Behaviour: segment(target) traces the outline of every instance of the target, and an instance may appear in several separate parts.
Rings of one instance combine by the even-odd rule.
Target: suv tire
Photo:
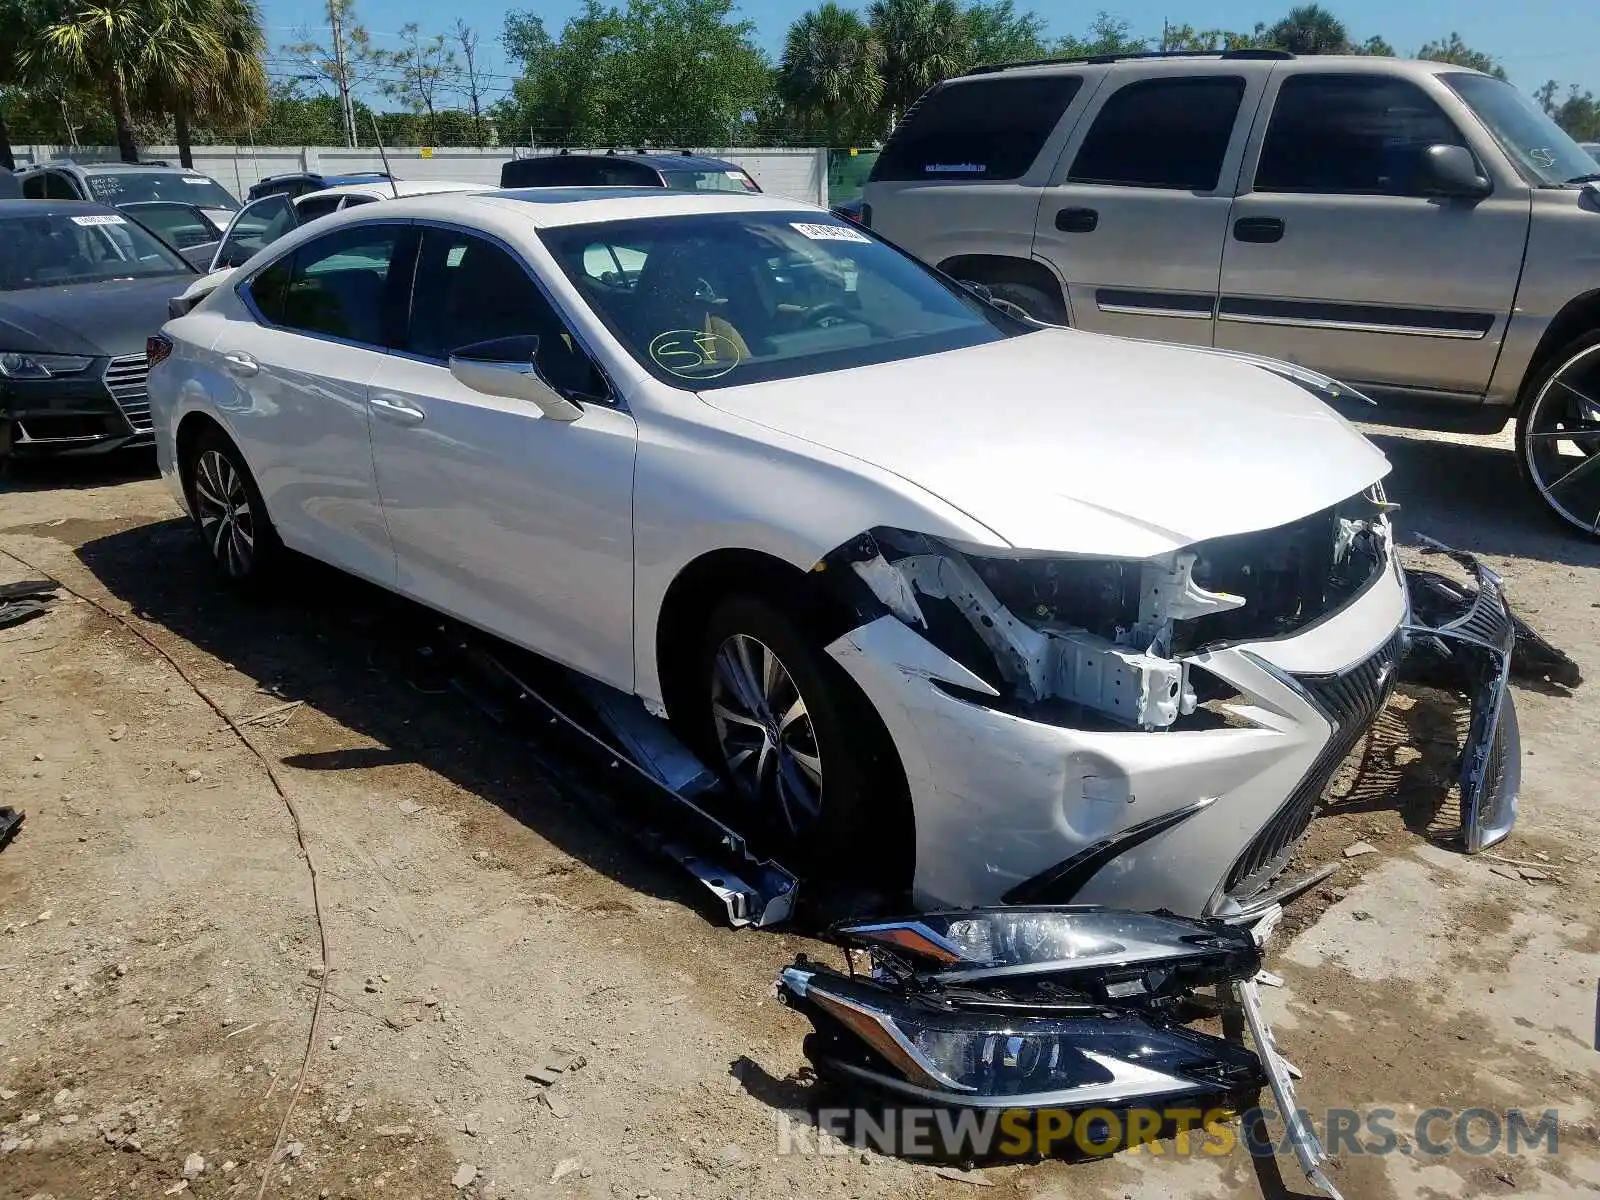
[[[1524,390],[1517,425],[1516,446],[1519,468],[1549,515],[1569,530],[1600,538],[1600,410],[1600,349],[1600,329],[1578,338],[1555,354]],[[1581,455],[1562,455],[1558,447],[1562,442],[1577,446]],[[1576,422],[1584,422],[1582,430],[1573,431]]]

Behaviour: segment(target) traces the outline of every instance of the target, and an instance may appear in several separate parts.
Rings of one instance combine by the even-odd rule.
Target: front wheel
[[[1600,536],[1600,330],[1584,336],[1561,351],[1525,393],[1517,429],[1517,452],[1521,471],[1553,517],[1591,537]]]
[[[748,806],[751,825],[776,839],[804,873],[850,879],[890,891],[909,886],[912,834],[908,800],[898,758],[878,716],[847,675],[799,624],[766,599],[739,595],[719,603],[705,629],[695,670],[702,745],[736,796]]]
[[[271,582],[279,568],[283,550],[256,485],[236,446],[218,430],[212,429],[201,434],[194,445],[184,473],[190,512],[214,566],[228,584],[245,591],[261,590]]]

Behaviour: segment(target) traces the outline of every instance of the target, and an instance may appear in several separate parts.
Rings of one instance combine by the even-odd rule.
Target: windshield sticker
[[[71,219],[73,223],[81,227],[88,227],[122,225],[126,224],[126,219],[118,215],[106,214],[102,215],[72,216]]]
[[[452,268],[459,267],[465,256],[467,245],[463,244],[448,248],[446,262],[447,267]]]
[[[212,181],[203,176],[181,176],[182,182],[191,185],[206,185]]]
[[[741,355],[737,344],[724,336],[702,330],[679,329],[660,332],[649,344],[648,352],[653,361],[664,370],[679,377],[692,380],[709,380],[725,375],[739,365]]]
[[[809,240],[818,241],[836,241],[871,244],[871,239],[857,230],[843,225],[791,223],[791,227]]]

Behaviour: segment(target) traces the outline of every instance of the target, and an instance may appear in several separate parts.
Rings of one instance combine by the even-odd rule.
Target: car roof
[[[646,152],[585,152],[580,153],[535,155],[511,161],[549,160],[615,162],[620,161],[640,164],[663,170],[681,170],[714,171],[743,170],[737,164],[724,160],[706,156],[678,154],[667,152],[650,153]]]
[[[396,202],[396,206],[415,213],[445,219],[473,211],[520,219],[542,228],[641,218],[739,212],[801,212],[829,216],[825,208],[781,196],[763,193],[699,193],[657,188],[594,187],[590,188],[533,188],[494,190],[462,195],[420,196]]]
[[[91,215],[104,215],[121,216],[117,209],[96,203],[76,200],[48,199],[0,199],[0,218],[63,214],[76,216]]]
[[[357,195],[381,199],[394,199],[397,189],[401,198],[451,192],[476,192],[490,190],[494,185],[489,184],[442,180],[386,180],[381,182],[344,184],[327,187],[295,198],[295,203],[309,199]]]

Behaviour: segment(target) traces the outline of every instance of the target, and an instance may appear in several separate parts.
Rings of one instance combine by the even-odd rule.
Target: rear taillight
[[[164,334],[157,334],[147,337],[147,362],[149,367],[154,367],[169,357],[175,347],[172,340]]]

